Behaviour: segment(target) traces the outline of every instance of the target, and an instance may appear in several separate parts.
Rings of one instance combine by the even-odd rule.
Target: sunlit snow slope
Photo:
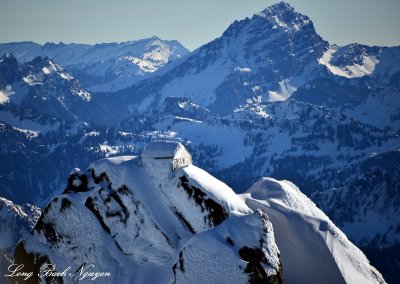
[[[262,178],[257,182],[245,193],[241,197],[251,209],[262,208],[268,215],[273,225],[278,246],[281,252],[282,263],[284,268],[284,276],[286,283],[385,283],[380,273],[370,265],[368,260],[362,252],[354,245],[348,239],[313,202],[309,199],[292,183],[288,181],[280,181],[270,178]]]

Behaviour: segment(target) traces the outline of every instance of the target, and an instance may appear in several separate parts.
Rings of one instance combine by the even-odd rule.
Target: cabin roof
[[[170,141],[153,141],[155,142],[150,142],[143,152],[141,157],[145,159],[166,159],[170,158],[170,159],[186,157],[191,157],[191,156],[184,146],[180,142]]]

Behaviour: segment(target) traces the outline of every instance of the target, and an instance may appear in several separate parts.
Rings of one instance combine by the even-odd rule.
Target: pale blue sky
[[[146,0],[0,0],[0,42],[21,41],[30,40],[41,43],[49,41],[57,42],[62,41],[67,43],[74,42],[82,43],[117,42],[143,38],[155,35],[165,39],[176,39],[188,48],[192,50],[209,41],[221,35],[226,28],[235,20],[243,19],[250,16],[277,1],[267,0]],[[317,31],[322,37],[332,43],[342,45],[355,42],[373,45],[400,45],[400,0],[286,0],[298,11],[309,16],[313,21]]]

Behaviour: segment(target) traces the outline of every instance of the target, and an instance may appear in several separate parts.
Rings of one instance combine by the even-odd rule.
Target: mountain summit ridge
[[[184,146],[177,142],[156,142],[149,143],[147,154],[140,157],[124,156],[105,159],[95,162],[85,172],[75,168],[71,173],[66,190],[47,205],[32,231],[22,239],[15,251],[15,261],[33,269],[33,278],[37,279],[38,269],[43,265],[53,265],[63,271],[66,262],[74,272],[90,263],[100,270],[111,272],[110,278],[97,279],[102,283],[109,283],[110,279],[124,283],[190,283],[194,281],[226,283],[266,283],[277,284],[284,283],[285,275],[293,275],[295,270],[286,272],[280,261],[281,253],[289,267],[293,269],[293,263],[301,262],[301,255],[291,256],[291,250],[280,250],[275,241],[274,225],[280,228],[279,243],[283,246],[290,245],[295,235],[299,242],[304,233],[307,239],[318,240],[318,247],[305,242],[302,246],[308,249],[314,264],[301,276],[305,283],[320,283],[327,275],[323,273],[309,273],[323,268],[334,279],[363,279],[364,283],[385,283],[379,272],[372,267],[361,251],[357,250],[315,205],[292,184],[268,179],[262,179],[282,186],[271,187],[257,184],[241,197],[225,184],[189,162],[174,169],[174,160],[190,155],[183,152]],[[321,238],[318,232],[311,230],[299,230],[295,225],[290,230],[292,237],[285,238],[282,233],[285,223],[274,217],[279,214],[290,220],[303,217],[302,212],[312,220],[305,218],[301,224],[305,227],[319,225],[323,235],[327,233],[329,237]],[[285,202],[287,212],[267,204]],[[256,191],[267,191],[265,200],[257,199]],[[78,279],[65,276],[61,279],[66,283],[72,283]],[[320,257],[335,259],[320,266]],[[345,255],[355,252],[350,261]],[[269,198],[269,192],[278,199]],[[173,154],[165,158],[164,153]],[[340,248],[341,255],[335,248]],[[52,279],[43,277],[47,281]]]
[[[238,276],[243,283],[250,279],[258,279],[268,283],[283,283],[278,249],[275,244],[272,227],[267,217],[260,212],[253,212],[229,187],[202,170],[190,164],[172,168],[174,157],[158,158],[158,152],[144,157],[125,156],[106,159],[93,163],[87,171],[73,170],[68,180],[68,185],[63,194],[55,197],[44,210],[34,229],[18,246],[15,252],[15,261],[34,268],[46,264],[53,264],[62,269],[67,263],[72,266],[72,271],[77,271],[83,265],[93,263],[97,269],[111,272],[112,281],[143,283],[187,283],[187,279],[194,279],[195,272],[215,280],[225,276],[226,281],[236,281]],[[232,257],[223,259],[219,266],[214,266],[202,259],[202,266],[197,266],[198,260],[193,258],[193,254],[187,252],[193,249],[190,240],[198,246],[203,247],[211,245]],[[261,254],[255,264],[263,270],[258,273],[246,268],[240,252],[241,248],[245,251],[247,247]],[[204,242],[202,233],[214,228],[216,229]],[[214,233],[226,238],[221,246],[219,238],[215,238]],[[69,277],[62,279],[67,283],[77,281]],[[182,150],[182,144],[170,142],[167,148],[173,143]],[[98,279],[103,283],[109,283],[111,279]],[[253,234],[247,235],[246,228],[251,229]],[[214,277],[206,272],[210,270],[214,271]],[[228,268],[235,273],[226,274]],[[191,269],[192,262],[198,269]],[[219,224],[225,224],[222,229]]]

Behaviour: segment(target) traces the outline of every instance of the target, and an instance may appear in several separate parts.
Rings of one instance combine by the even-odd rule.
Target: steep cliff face
[[[37,206],[29,204],[18,205],[0,196],[0,272],[2,283],[9,283],[3,276],[8,273],[8,268],[14,261],[14,251],[15,247],[21,238],[25,236],[33,228],[40,216],[41,211]]]

